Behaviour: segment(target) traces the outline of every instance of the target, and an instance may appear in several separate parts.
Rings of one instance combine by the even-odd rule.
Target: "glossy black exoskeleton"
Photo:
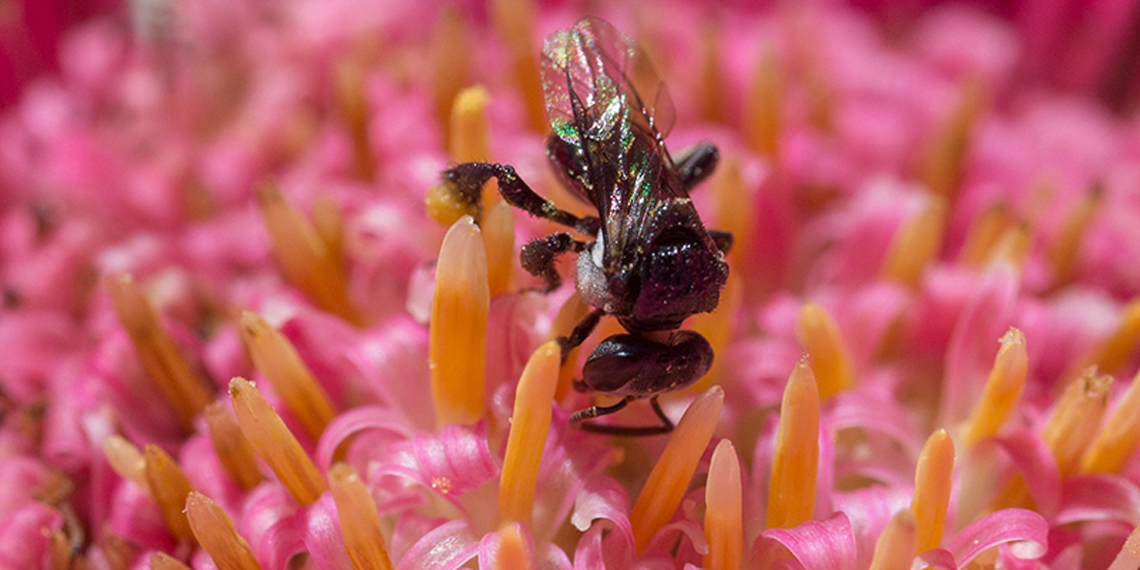
[[[445,171],[445,183],[474,209],[479,209],[481,186],[493,176],[505,201],[538,217],[549,219],[595,239],[583,241],[564,231],[525,244],[520,255],[523,268],[544,280],[544,290],[556,289],[561,280],[554,263],[561,253],[577,252],[576,281],[579,295],[594,308],[562,342],[564,356],[589,336],[603,315],[615,316],[628,332],[602,340],[586,361],[576,387],[623,398],[609,407],[593,406],[575,413],[570,421],[587,430],[628,435],[647,435],[670,432],[673,424],[656,403],[659,394],[689,386],[705,374],[713,362],[713,349],[699,333],[678,329],[686,317],[715,309],[729,270],[723,256],[731,244],[731,234],[706,230],[689,196],[689,190],[710,175],[719,157],[713,145],[701,143],[674,162],[663,142],[674,120],[671,97],[636,44],[602,20],[587,17],[571,28],[554,33],[544,43],[542,76],[547,109],[554,131],[547,140],[546,152],[568,189],[597,208],[598,216],[580,217],[560,209],[531,190],[509,164],[463,163]],[[648,398],[662,425],[639,427],[601,425],[586,421],[615,412],[640,398]]]

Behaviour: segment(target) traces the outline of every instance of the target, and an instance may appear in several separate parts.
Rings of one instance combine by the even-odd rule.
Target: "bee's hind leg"
[[[533,240],[522,247],[520,253],[520,261],[523,268],[531,274],[542,278],[544,283],[540,290],[545,293],[556,289],[561,283],[561,277],[557,271],[555,264],[557,257],[566,252],[581,252],[589,245],[585,242],[573,238],[569,233],[561,232]]]
[[[443,172],[445,181],[454,186],[467,204],[477,210],[481,205],[482,186],[492,177],[498,181],[499,192],[507,203],[523,210],[536,217],[543,218],[587,234],[595,234],[600,224],[596,217],[588,217],[582,218],[559,208],[554,204],[538,195],[521,179],[511,165],[492,163],[471,162],[459,164]]]
[[[650,405],[662,424],[654,426],[620,426],[596,424],[588,421],[589,420],[614,413],[626,407],[637,398],[633,397],[627,397],[613,405],[604,407],[592,406],[574,413],[570,419],[570,423],[587,432],[623,436],[644,436],[659,435],[669,433],[674,429],[675,425],[662,410],[658,402],[658,395],[649,398]]]

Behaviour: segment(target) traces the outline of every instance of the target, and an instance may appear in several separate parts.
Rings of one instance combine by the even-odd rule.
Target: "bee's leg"
[[[522,247],[520,253],[520,259],[522,267],[531,274],[540,277],[544,280],[542,292],[548,292],[558,287],[562,280],[555,267],[556,258],[560,255],[569,251],[582,252],[589,244],[572,237],[569,233],[562,232],[533,240]]]
[[[627,397],[612,406],[604,407],[592,406],[574,413],[570,419],[571,425],[576,425],[581,429],[588,432],[622,436],[646,436],[666,434],[674,430],[674,424],[662,410],[658,402],[658,395],[649,398],[651,407],[661,422],[659,426],[624,426],[600,425],[588,422],[588,420],[614,413],[626,407],[635,397]]]
[[[512,166],[503,164],[493,163],[470,162],[460,164],[444,171],[445,181],[453,185],[458,191],[459,195],[473,208],[477,209],[481,204],[481,187],[492,177],[498,181],[499,192],[507,203],[523,210],[536,217],[544,218],[589,234],[596,233],[599,222],[595,217],[581,218],[556,206],[533,191],[517,174]]]
[[[579,346],[586,340],[596,327],[604,313],[603,309],[594,309],[588,313],[575,327],[568,336],[560,337],[557,339],[561,348],[562,362],[566,360],[570,351]]]
[[[723,253],[727,254],[730,250],[734,242],[733,234],[729,232],[717,230],[707,230],[710,236],[719,250]]]
[[[686,187],[690,189],[706,179],[712,174],[719,160],[719,152],[716,146],[710,143],[704,142],[683,150],[675,162],[677,171]]]

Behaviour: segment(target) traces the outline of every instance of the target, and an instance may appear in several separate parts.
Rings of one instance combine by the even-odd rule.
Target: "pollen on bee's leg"
[[[560,337],[565,337],[570,335],[576,326],[586,315],[591,308],[575,291],[560,308],[552,323],[548,340],[555,340]],[[555,400],[563,404],[566,397],[570,393],[575,374],[579,351],[579,347],[574,347],[564,355],[563,362],[560,369],[558,383],[555,392]]]
[[[916,547],[914,555],[939,546],[943,536],[952,487],[955,453],[953,443],[948,433],[940,428],[928,438],[919,457],[915,477],[915,488],[911,504],[911,508],[916,526]]]
[[[701,313],[693,317],[689,328],[701,334],[711,345],[714,355],[723,355],[719,358],[714,356],[712,365],[706,374],[687,390],[692,391],[703,391],[712,385],[720,382],[720,376],[725,360],[724,355],[731,340],[737,316],[743,303],[744,292],[743,279],[739,276],[730,274],[725,286],[721,292],[717,308],[710,313]]]
[[[1118,400],[1115,410],[1098,433],[1095,439],[1082,458],[1079,472],[1084,473],[1118,473],[1132,456],[1140,440],[1140,373],[1138,373]]]
[[[210,439],[220,462],[241,489],[250,490],[263,480],[256,459],[256,455],[243,435],[234,417],[222,402],[215,402],[207,406],[205,413]]]
[[[912,513],[909,509],[903,509],[896,513],[884,529],[877,540],[869,570],[907,570],[911,568],[912,563],[916,549],[916,522]]]
[[[157,445],[149,444],[144,449],[144,456],[146,464],[146,476],[153,497],[172,535],[179,540],[184,540],[194,543],[196,539],[183,511],[187,496],[193,490],[179,464]]]
[[[279,416],[252,384],[244,379],[236,377],[229,383],[229,392],[239,427],[252,448],[278,477],[282,484],[301,505],[306,506],[316,501],[327,488],[320,472]]]
[[[983,111],[986,104],[986,88],[980,79],[974,78],[965,82],[961,89],[960,98],[954,110],[936,127],[918,167],[918,178],[934,193],[944,198],[949,202],[953,202],[958,190],[965,153],[974,127]]]
[[[191,568],[180,561],[163,552],[155,552],[150,555],[149,562],[151,570],[191,570]]]
[[[337,414],[326,393],[288,339],[257,314],[245,310],[242,315],[240,328],[244,342],[254,364],[272,384],[276,392],[314,440],[318,439],[326,427]]]
[[[810,366],[806,357],[800,359],[789,379],[783,396],[769,485],[766,524],[766,528],[791,528],[814,517],[818,471],[820,402],[819,392]]]
[[[122,274],[108,278],[106,285],[115,307],[119,320],[130,338],[145,370],[164,398],[177,415],[183,427],[189,429],[194,419],[212,399],[207,383],[199,378],[160,323],[155,311],[139,286],[135,283],[130,275]]]
[[[493,297],[512,289],[514,285],[514,261],[517,257],[515,246],[515,226],[512,208],[505,202],[499,201],[485,210],[486,213],[480,225],[484,240],[487,259],[489,296]]]
[[[539,64],[533,44],[534,15],[536,9],[533,0],[495,0],[490,3],[490,11],[495,26],[506,47],[512,64],[514,83],[525,105],[529,126],[536,131],[541,132],[547,130],[545,102],[539,70]]]
[[[336,108],[350,136],[353,147],[353,172],[357,178],[363,181],[372,181],[375,177],[375,169],[369,137],[369,110],[366,98],[365,85],[367,70],[359,60],[349,57],[336,63],[333,70],[333,88]]]
[[[642,553],[652,537],[664,526],[670,522],[690,483],[693,474],[710,441],[719,420],[725,394],[719,386],[714,386],[703,393],[690,405],[672,433],[669,441],[645,483],[630,513],[630,523],[633,529],[636,551]]]
[[[481,232],[472,219],[465,216],[451,226],[443,241],[436,267],[436,278],[429,330],[429,361],[432,394],[438,426],[450,423],[471,424],[486,416],[484,397],[484,376],[486,333],[489,310],[488,269],[485,249]]]
[[[704,522],[705,536],[710,552],[704,556],[703,567],[712,570],[739,570],[743,557],[743,542],[742,483],[739,461],[733,445],[729,440],[725,439],[719,442],[712,455],[705,492],[706,508]]]
[[[428,52],[432,82],[433,99],[436,115],[445,132],[445,146],[450,149],[454,148],[454,126],[452,121],[453,107],[457,100],[457,96],[468,82],[470,63],[470,41],[468,28],[461,12],[456,5],[448,4],[440,9],[438,17],[433,27]]]
[[[190,526],[200,545],[210,556],[218,568],[237,570],[260,570],[261,566],[255,557],[247,541],[239,535],[230,516],[210,498],[193,490],[185,500],[185,513]]]
[[[779,155],[781,135],[783,127],[784,89],[783,66],[774,48],[769,47],[761,54],[748,91],[748,99],[745,109],[745,137],[752,149],[769,157],[775,158]]]
[[[486,109],[490,102],[490,96],[484,87],[477,85],[464,89],[456,95],[451,117],[451,139],[449,149],[452,158],[456,163],[475,162],[488,162],[492,160],[490,144],[490,129],[486,114]],[[490,207],[502,199],[494,186],[498,183],[489,179],[483,186],[481,194],[481,205],[480,212],[488,212]],[[476,216],[477,221],[481,226],[485,221]],[[455,222],[451,220],[448,224]]]
[[[1009,331],[1000,339],[1001,344],[984,388],[982,395],[966,423],[962,433],[965,445],[972,446],[984,439],[996,434],[1019,401],[1025,384],[1028,365],[1028,359],[1025,336],[1019,329],[1011,327]]]
[[[1119,322],[1115,330],[1104,340],[1079,359],[1066,372],[1063,378],[1069,379],[1077,377],[1082,371],[1090,366],[1096,366],[1099,370],[1110,372],[1118,370],[1134,352],[1140,340],[1140,297],[1129,302],[1122,310]]]
[[[518,384],[500,481],[498,504],[500,522],[517,521],[529,526],[538,478],[538,473],[544,447],[550,427],[555,390],[558,382],[561,352],[558,342],[548,341],[536,350],[527,362]]]
[[[854,375],[849,354],[836,322],[823,308],[816,304],[810,303],[802,307],[797,321],[796,330],[798,340],[811,357],[810,364],[817,382],[820,398],[826,399],[840,392],[851,388],[854,384]]]
[[[1102,201],[1104,191],[1099,184],[1095,184],[1092,189],[1079,199],[1076,205],[1070,208],[1067,216],[1047,253],[1047,258],[1054,272],[1054,287],[1061,287],[1072,280],[1083,239]]]
[[[273,245],[274,254],[286,278],[321,308],[357,325],[363,324],[363,319],[349,301],[342,261],[338,247],[340,242],[331,243],[322,238],[322,234],[282,197],[274,184],[264,183],[258,187],[257,193],[261,213]]]
[[[382,534],[380,519],[375,501],[370,492],[353,468],[345,463],[337,462],[329,471],[329,483],[336,506],[338,518],[348,556],[355,568],[366,568],[378,570],[389,570],[394,569]]]
[[[149,496],[153,496],[151,492],[146,473],[147,468],[145,459],[141,451],[127,440],[117,435],[111,435],[103,441],[102,448],[110,466],[120,477],[133,483],[142,491]]]
[[[903,224],[892,239],[881,268],[881,274],[885,279],[912,287],[917,286],[925,269],[937,256],[943,242],[947,212],[947,204],[945,199],[937,196],[929,195],[926,203],[919,212]]]
[[[1015,223],[1008,204],[1004,201],[997,201],[984,209],[973,219],[967,231],[965,240],[957,256],[957,261],[962,264],[976,267],[982,265],[1007,229]]]

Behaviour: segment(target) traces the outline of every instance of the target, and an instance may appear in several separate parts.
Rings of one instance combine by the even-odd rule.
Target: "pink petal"
[[[317,568],[336,570],[351,570],[354,566],[349,560],[340,525],[335,503],[330,492],[324,492],[316,502],[303,509],[304,521],[304,529],[302,533],[302,540],[309,554]]]
[[[1013,555],[1019,558],[1026,559],[1038,558],[1046,552],[1048,541],[1048,525],[1042,516],[1032,511],[1021,509],[1003,509],[981,518],[967,526],[946,542],[945,550],[951,553],[959,566],[964,566],[984,551],[998,545],[1009,544]],[[925,554],[920,558],[926,561]]]
[[[29,502],[17,510],[6,515],[0,522],[0,568],[32,568],[41,567],[48,545],[48,532],[60,528],[62,524],[62,518],[59,512],[53,508],[38,502]]]
[[[796,561],[788,567],[804,569],[825,568],[837,570],[856,570],[856,542],[851,522],[844,513],[838,512],[825,521],[808,521],[790,529],[768,529],[753,543],[752,560],[779,560],[783,549],[790,553]]]
[[[476,488],[499,474],[499,467],[491,454],[486,438],[486,423],[482,422],[473,426],[461,426],[450,424],[444,427],[441,433],[417,433],[411,440],[395,444],[390,448],[391,460],[376,466],[376,473],[396,476],[414,481],[425,487],[433,489],[445,497],[458,496]]]
[[[1140,490],[1133,482],[1117,476],[1097,474],[1071,477],[1065,480],[1061,504],[1051,520],[1052,524],[1059,525],[1090,521],[1107,520],[1122,521],[1133,527],[1140,524]]]
[[[460,568],[479,553],[481,543],[479,537],[473,534],[464,520],[455,520],[439,526],[426,534],[408,550],[397,565],[397,570],[454,570]]]
[[[367,430],[376,430],[382,432],[385,440],[403,440],[412,436],[412,432],[397,414],[388,409],[375,406],[363,406],[351,409],[339,415],[327,426],[318,443],[315,456],[318,466],[322,472],[327,472],[330,467],[339,448],[361,432]],[[382,447],[369,450],[375,454],[383,453],[384,449]]]
[[[1062,490],[1059,470],[1051,451],[1038,434],[1028,430],[1018,430],[1003,436],[997,437],[991,440],[1008,454],[1015,468],[1021,473],[1037,507],[1041,512],[1051,517],[1055,513],[1060,503]]]

